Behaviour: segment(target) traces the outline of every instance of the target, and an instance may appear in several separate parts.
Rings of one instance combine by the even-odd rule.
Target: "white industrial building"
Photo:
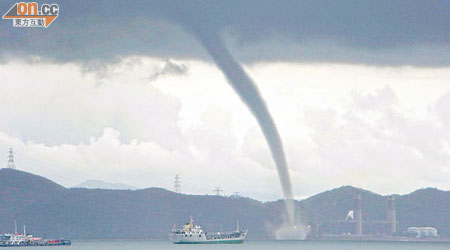
[[[410,234],[415,234],[417,238],[430,238],[428,237],[434,238],[432,237],[437,237],[437,229],[432,227],[409,227],[406,231]]]

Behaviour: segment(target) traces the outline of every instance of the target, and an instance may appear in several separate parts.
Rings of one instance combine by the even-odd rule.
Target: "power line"
[[[77,168],[73,168],[69,169],[71,174],[60,174],[64,169],[47,160],[44,159],[44,161],[38,159],[21,157],[20,160],[19,165],[24,167],[24,169],[36,174],[46,176],[46,178],[52,177],[56,177],[60,179],[60,181],[65,179],[66,183],[74,183],[79,182],[86,179],[102,179],[99,176],[90,174],[91,173],[86,173],[81,170]]]

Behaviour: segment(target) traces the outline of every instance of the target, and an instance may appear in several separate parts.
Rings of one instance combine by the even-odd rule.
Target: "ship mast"
[[[239,220],[237,220],[237,227],[236,231],[239,232]]]

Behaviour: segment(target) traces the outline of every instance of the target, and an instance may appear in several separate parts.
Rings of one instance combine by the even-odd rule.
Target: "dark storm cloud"
[[[228,37],[233,43],[228,45],[240,60],[253,62],[277,60],[362,63],[387,65],[450,66],[450,1],[396,1],[388,0],[366,1],[357,0],[351,1],[312,0],[306,1],[270,1],[266,0],[252,1],[180,1],[162,0],[155,1],[60,1],[60,17],[47,29],[25,29],[13,28],[10,20],[1,20],[0,25],[0,40],[1,52],[4,57],[35,54],[59,61],[83,61],[93,59],[110,59],[130,55],[143,55],[163,57],[209,59],[203,48],[186,30],[186,26],[202,27]],[[1,1],[0,10],[6,12],[16,1]]]

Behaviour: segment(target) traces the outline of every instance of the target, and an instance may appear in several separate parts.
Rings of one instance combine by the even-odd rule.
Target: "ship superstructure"
[[[236,231],[228,232],[215,232],[211,233],[203,231],[200,225],[195,225],[192,215],[189,223],[186,223],[182,228],[178,228],[174,225],[173,229],[169,235],[171,241],[176,244],[224,244],[243,243],[247,234],[247,231],[241,231],[239,228],[239,222],[237,222],[237,227]]]

